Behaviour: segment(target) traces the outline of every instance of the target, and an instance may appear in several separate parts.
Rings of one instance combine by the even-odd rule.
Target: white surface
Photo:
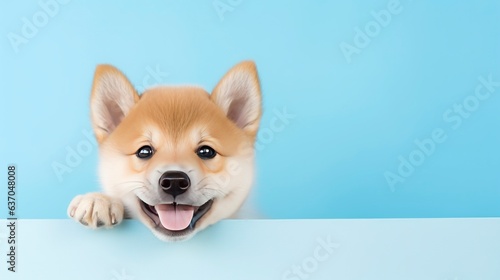
[[[18,244],[16,273],[7,272],[5,260],[0,265],[0,279],[113,279],[117,280],[164,279],[317,279],[450,280],[500,280],[500,219],[379,219],[375,220],[226,220],[208,229],[189,241],[178,243],[162,243],[137,221],[126,221],[116,229],[91,231],[69,220],[18,220],[17,240]],[[6,220],[0,220],[0,245],[2,260],[6,259]],[[335,243],[327,252],[323,244],[329,240]]]

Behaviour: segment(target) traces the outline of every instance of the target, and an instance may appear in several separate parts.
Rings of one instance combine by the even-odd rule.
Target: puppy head
[[[104,191],[109,195],[121,198],[128,214],[140,220],[160,239],[170,241],[187,239],[211,224],[234,214],[247,196],[253,180],[254,144],[261,115],[261,94],[256,68],[253,62],[243,62],[232,68],[221,80],[211,94],[198,87],[158,87],[150,89],[139,96],[127,78],[117,69],[108,65],[98,65],[95,75],[91,99],[91,114],[94,131],[100,147],[100,176]]]

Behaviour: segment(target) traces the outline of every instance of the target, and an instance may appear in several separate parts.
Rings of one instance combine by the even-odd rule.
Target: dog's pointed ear
[[[262,112],[261,90],[256,67],[254,62],[250,61],[245,61],[238,64],[228,71],[215,88],[211,95],[211,99],[221,108],[228,118],[249,135],[255,137],[258,129]]]
[[[98,65],[95,72],[90,103],[91,107],[90,109],[94,132],[99,143],[103,141],[119,124],[139,99],[137,92],[124,74],[114,67],[110,65]]]

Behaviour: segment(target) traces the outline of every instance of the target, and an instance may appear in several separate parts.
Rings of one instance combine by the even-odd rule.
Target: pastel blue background
[[[370,12],[385,9],[389,1],[244,1],[220,19],[211,1],[165,1],[126,3],[119,1],[74,1],[60,6],[57,14],[16,52],[9,41],[8,33],[21,34],[23,16],[31,19],[34,14],[42,10],[37,1],[17,1],[0,3],[0,87],[2,97],[0,115],[0,182],[6,182],[6,166],[14,162],[18,168],[18,216],[22,218],[65,218],[67,205],[74,195],[99,189],[96,173],[97,155],[96,147],[59,181],[51,166],[55,162],[64,163],[69,150],[88,140],[81,132],[90,130],[88,101],[94,68],[98,63],[110,63],[120,68],[138,88],[150,70],[158,67],[169,75],[157,82],[168,84],[198,84],[210,91],[225,72],[234,64],[245,59],[255,59],[260,73],[264,98],[263,130],[270,127],[275,111],[285,110],[295,116],[282,131],[275,131],[272,139],[260,137],[256,202],[264,215],[271,218],[469,217],[500,216],[500,87],[486,100],[456,129],[443,120],[443,113],[473,94],[480,75],[500,82],[500,1],[437,3],[433,1],[401,1],[402,10],[348,63],[340,48],[342,42],[353,44],[356,26],[363,29],[373,18]],[[385,171],[397,172],[400,154],[407,158],[416,147],[413,140],[428,138],[436,127],[444,130],[448,138],[404,181],[391,188],[384,177]],[[1,207],[5,202],[5,191],[0,191]]]

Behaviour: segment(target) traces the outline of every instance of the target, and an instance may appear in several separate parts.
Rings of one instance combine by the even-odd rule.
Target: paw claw
[[[96,225],[97,227],[101,227],[105,225],[105,223],[99,219],[98,218]]]

